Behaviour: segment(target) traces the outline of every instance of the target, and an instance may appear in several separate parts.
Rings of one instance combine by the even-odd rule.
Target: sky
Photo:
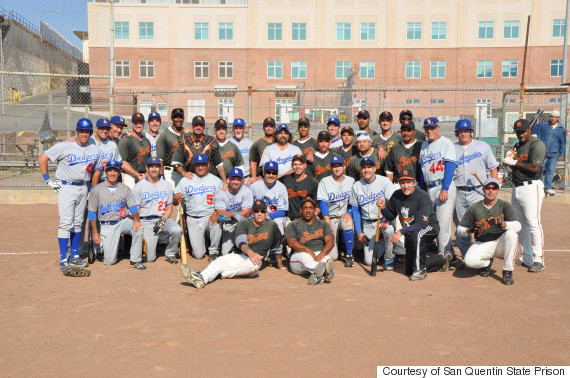
[[[40,19],[46,22],[64,36],[67,40],[81,49],[81,40],[73,34],[73,30],[83,31],[87,31],[87,6],[88,0],[0,0],[0,12],[8,11],[14,11],[34,25],[39,29]],[[47,12],[45,11],[61,10],[61,12]]]

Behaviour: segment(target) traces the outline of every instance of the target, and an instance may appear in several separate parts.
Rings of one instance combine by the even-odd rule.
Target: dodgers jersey
[[[260,162],[260,166],[263,167],[264,164],[269,161],[275,161],[278,165],[278,175],[282,175],[291,170],[292,168],[292,158],[296,155],[301,155],[301,150],[296,146],[290,143],[283,151],[279,148],[277,142],[266,147],[262,155]]]
[[[106,183],[100,183],[93,188],[89,196],[88,205],[88,211],[91,212],[96,213],[99,221],[117,221],[128,216],[129,214],[129,208],[135,205],[134,201],[131,194],[131,190],[123,183],[119,183],[115,186],[107,186]]]
[[[96,139],[92,137],[89,142],[94,144],[99,147],[101,154],[101,163],[102,165],[100,169],[101,171],[100,180],[103,181],[106,177],[105,169],[108,161],[115,160],[121,163],[122,159],[117,144],[110,140],[108,138],[101,142]]]
[[[151,149],[151,156],[153,157],[157,157],[157,140],[160,134],[153,136],[149,133],[143,133],[142,135],[148,139],[150,143]]]
[[[247,138],[243,138],[239,141],[234,138],[236,137],[232,137],[228,140],[237,146],[242,156],[243,162],[243,169],[244,177],[250,176],[250,172],[249,157],[251,146],[253,145],[253,141]]]
[[[253,205],[253,194],[251,189],[247,185],[242,185],[239,190],[236,194],[230,192],[229,188],[225,191],[219,191],[215,193],[215,208],[218,209],[227,210],[233,212],[238,212],[244,209],[250,209]]]
[[[332,175],[322,179],[319,184],[317,194],[317,201],[324,201],[328,202],[329,208],[329,216],[332,218],[337,218],[343,216],[347,211],[349,200],[355,180],[351,177],[345,175],[342,182],[335,181]]]
[[[457,165],[453,179],[457,187],[466,186],[473,187],[482,186],[471,172],[477,171],[478,177],[484,181],[487,176],[487,171],[498,167],[498,163],[495,158],[489,145],[483,141],[473,140],[469,145],[462,145],[459,143],[455,143],[455,147],[457,160]]]
[[[87,143],[87,146],[82,146],[75,141],[71,142],[60,142],[44,152],[50,161],[57,161],[57,166],[55,176],[57,180],[72,181],[91,181],[91,175],[95,169],[100,169],[102,164],[101,159],[101,150],[94,144]]]
[[[155,185],[148,181],[148,177],[136,183],[132,191],[132,196],[135,203],[139,209],[139,213],[141,217],[158,216],[162,216],[166,210],[166,207],[172,204],[173,198],[173,193],[171,184],[161,178]]]
[[[427,140],[422,143],[420,154],[419,162],[424,179],[427,185],[444,180],[445,161],[456,162],[456,157],[455,148],[452,142],[448,138],[441,136],[440,138],[430,144]]]
[[[222,181],[218,177],[208,173],[205,177],[199,177],[196,173],[191,181],[185,177],[181,179],[176,187],[175,192],[183,194],[188,215],[194,217],[200,217],[211,216],[215,210],[215,193],[219,190],[222,185]]]
[[[260,200],[265,202],[268,208],[268,212],[272,213],[278,210],[282,210],[287,211],[289,206],[286,186],[277,180],[274,185],[269,188],[265,185],[264,179],[254,182],[251,186],[254,201]]]
[[[359,206],[362,219],[369,220],[376,220],[378,217],[378,206],[376,205],[376,201],[383,198],[387,201],[390,199],[395,190],[393,184],[386,176],[376,175],[374,179],[371,183],[367,183],[364,179],[361,179],[354,184],[350,197],[349,203],[353,206]]]

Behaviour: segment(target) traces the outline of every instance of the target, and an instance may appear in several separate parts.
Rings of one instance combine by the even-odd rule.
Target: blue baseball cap
[[[234,119],[232,126],[234,127],[238,126],[245,127],[246,125],[246,124],[244,120],[245,119],[238,118]]]
[[[433,117],[429,117],[424,120],[424,128],[427,127],[439,127],[439,121],[437,118]]]
[[[109,119],[105,118],[99,118],[96,123],[96,127],[99,128],[105,127],[110,128],[110,123]]]
[[[235,177],[243,178],[243,171],[239,168],[232,168],[229,172],[228,178]]]
[[[264,171],[273,170],[278,172],[278,165],[276,162],[272,161],[269,161],[265,163],[264,167]]]
[[[277,133],[281,131],[282,130],[286,130],[289,134],[290,132],[290,131],[288,127],[288,125],[283,123],[278,126],[277,125],[276,132]]]
[[[360,166],[366,165],[370,165],[375,166],[376,164],[375,160],[371,157],[368,156],[364,157],[363,157],[360,162]]]
[[[126,126],[126,123],[123,117],[119,116],[113,116],[110,121],[110,123],[118,125],[121,125]]]
[[[155,112],[151,112],[148,117],[149,122],[151,118],[156,118],[160,120],[161,120],[161,117],[159,113]]]
[[[327,125],[331,123],[333,123],[339,126],[341,125],[341,123],[337,116],[330,116],[327,120]]]
[[[332,156],[330,160],[330,165],[337,164],[345,164],[345,161],[343,157],[339,156]]]
[[[161,165],[161,160],[157,157],[149,157],[147,160],[147,166],[152,165]]]
[[[203,163],[204,164],[209,163],[209,160],[207,155],[205,154],[197,154],[193,156],[192,161],[193,164],[199,163]]]
[[[105,163],[105,171],[109,170],[110,169],[116,169],[119,171],[121,171],[121,162],[115,160],[111,160]]]

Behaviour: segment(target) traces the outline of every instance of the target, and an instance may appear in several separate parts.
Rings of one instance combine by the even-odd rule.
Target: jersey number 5
[[[213,204],[214,202],[214,194],[207,194],[207,199],[206,203],[209,205]]]
[[[444,171],[444,167],[442,161],[437,161],[437,167],[435,162],[430,166],[429,171],[435,174],[438,171]]]

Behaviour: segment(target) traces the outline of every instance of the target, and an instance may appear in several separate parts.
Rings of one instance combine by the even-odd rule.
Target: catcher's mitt
[[[90,270],[78,267],[77,267],[72,266],[67,269],[63,270],[62,272],[65,276],[76,277],[87,277],[91,275],[91,271]]]
[[[483,228],[483,222],[481,221],[477,221],[479,222],[475,222],[475,223],[471,228],[470,227],[471,233],[476,234],[480,234]]]
[[[158,221],[157,221],[153,227],[153,232],[156,234],[162,233],[164,230],[166,219],[162,218]]]

